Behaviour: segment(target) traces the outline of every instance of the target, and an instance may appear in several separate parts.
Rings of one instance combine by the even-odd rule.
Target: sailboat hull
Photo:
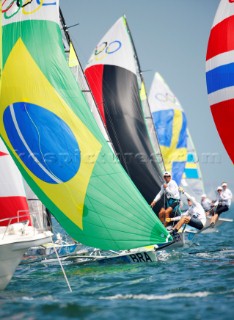
[[[10,281],[16,269],[22,258],[25,251],[30,247],[36,245],[40,245],[49,241],[51,241],[51,232],[46,232],[35,234],[35,231],[29,235],[5,235],[6,228],[1,227],[0,232],[0,238],[1,236],[0,244],[0,290],[4,290]]]

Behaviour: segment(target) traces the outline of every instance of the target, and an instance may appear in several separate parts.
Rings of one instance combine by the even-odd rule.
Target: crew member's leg
[[[224,212],[228,211],[228,209],[229,209],[227,205],[221,206],[223,205],[218,205],[215,211],[213,217],[212,215],[210,226],[213,227],[214,227],[219,218],[219,215]]]
[[[174,227],[173,230],[177,231],[181,228],[183,224],[189,224],[189,223],[191,219],[191,217],[187,216],[183,216]]]
[[[165,220],[165,208],[161,208],[159,213],[158,216],[161,222],[164,224]]]

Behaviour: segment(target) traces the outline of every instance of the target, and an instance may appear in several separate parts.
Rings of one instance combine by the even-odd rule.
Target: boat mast
[[[88,105],[89,105],[90,109],[93,114],[98,126],[111,149],[114,153],[116,156],[116,152],[110,138],[106,128],[101,118],[100,112],[96,104],[94,97],[87,80],[76,51],[75,49],[69,33],[68,30],[69,27],[67,27],[61,8],[59,9],[60,15],[60,20],[62,29],[66,39],[67,45],[67,49],[64,44],[65,49],[65,53],[69,55],[70,51],[70,44],[72,45],[77,61],[77,67],[80,77],[75,75],[76,80],[81,88],[82,93],[83,92]],[[76,24],[71,27],[78,25],[79,24]]]
[[[146,124],[147,129],[150,141],[151,144],[156,156],[157,156],[157,164],[158,164],[162,175],[165,170],[165,168],[164,161],[162,155],[158,141],[158,138],[157,133],[154,126],[152,116],[149,105],[148,100],[147,94],[145,89],[145,85],[140,64],[135,46],[131,32],[125,15],[123,17],[126,27],[132,46],[134,53],[134,57],[136,61],[136,66],[140,80],[141,84],[144,90],[145,98],[144,108],[143,109],[142,103],[143,103],[142,99],[140,99],[143,113]],[[139,89],[140,92],[142,88]]]

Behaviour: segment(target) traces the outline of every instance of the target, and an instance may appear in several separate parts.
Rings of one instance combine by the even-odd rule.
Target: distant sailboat
[[[172,172],[172,176],[178,185],[182,185],[188,193],[199,199],[204,192],[203,182],[197,154],[187,125],[187,121],[185,113],[178,99],[171,90],[165,81],[159,73],[155,73],[155,75],[151,87],[149,95],[149,102],[154,121],[155,128],[156,128],[163,158],[167,170]]]
[[[166,170],[172,172],[172,178],[180,185],[186,162],[187,154],[187,138],[186,134],[187,126],[187,122],[185,114],[180,103],[159,73],[155,73],[153,81],[150,89],[149,98],[149,103],[154,123],[155,129],[156,129],[163,158]]]
[[[208,96],[211,110],[216,127],[225,148],[233,164],[234,162],[233,128],[234,116],[234,35],[234,0],[221,0],[211,29],[208,45],[206,59],[206,77]]]
[[[5,9],[3,16],[3,42],[8,44],[3,53],[2,89],[0,103],[0,132],[21,172],[29,185],[43,203],[53,214],[62,226],[70,235],[74,239],[84,244],[98,248],[118,250],[136,248],[147,245],[165,243],[172,239],[167,231],[161,224],[130,179],[118,161],[102,134],[66,62],[59,23],[59,1],[44,4],[35,2],[28,2],[23,6],[18,6],[18,2],[14,2]]]
[[[191,135],[188,129],[187,130],[187,159],[183,176],[181,182],[182,186],[186,189],[189,194],[194,196],[198,201],[200,201],[201,195],[205,193],[205,191],[203,179],[200,167],[199,160]]]
[[[136,53],[127,22],[125,17],[121,17],[110,29],[101,40],[92,54],[85,71],[86,76],[100,112],[103,122],[107,129],[120,161],[128,174],[148,203],[152,201],[159,190],[163,181],[162,176],[162,170],[160,166],[161,158],[159,154],[159,148],[154,148],[149,130],[146,124],[146,110],[141,99],[141,95],[143,96],[144,85]]]

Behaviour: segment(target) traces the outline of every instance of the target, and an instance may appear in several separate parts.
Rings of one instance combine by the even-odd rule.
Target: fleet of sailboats
[[[84,74],[68,32],[58,1],[45,4],[39,1],[28,1],[22,6],[17,1],[2,10],[1,33],[2,56],[1,63],[0,131],[3,141],[0,140],[0,163],[7,174],[5,159],[10,160],[12,179],[7,188],[0,184],[0,254],[10,255],[11,267],[8,274],[3,272],[9,267],[1,261],[0,274],[0,289],[4,289],[11,278],[26,248],[48,241],[52,233],[44,231],[40,223],[33,220],[21,182],[21,173],[27,183],[36,195],[49,210],[73,239],[93,248],[98,248],[98,254],[86,256],[69,257],[81,264],[92,261],[143,262],[156,261],[155,251],[175,242],[149,206],[163,182],[162,174],[164,170],[171,171],[177,183],[186,186],[193,195],[198,196],[205,192],[195,150],[188,128],[185,114],[178,100],[160,75],[156,73],[151,89],[148,102],[144,81],[132,36],[125,16],[119,18],[104,36],[93,51]],[[213,64],[212,55],[208,48],[208,91],[213,92],[212,71]],[[232,1],[222,0],[221,5],[234,11]],[[217,21],[221,20],[223,14],[217,13]],[[110,250],[106,255],[100,250]],[[213,39],[213,32],[210,39],[211,47]],[[3,176],[3,183],[8,180]]]
[[[79,87],[70,71],[65,58],[60,28],[59,11],[58,3],[40,7],[40,10],[33,11],[35,3],[31,2],[23,10],[31,8],[32,15],[16,14],[10,18],[3,16],[3,43],[8,43],[11,38],[9,46],[3,48],[3,61],[0,121],[1,134],[23,176],[31,188],[44,204],[52,213],[68,233],[75,239],[87,245],[104,249],[112,249],[116,250],[136,248],[148,245],[166,243],[172,239],[168,232],[161,224],[122,167],[100,131]],[[14,5],[8,11],[8,15],[15,10]],[[42,33],[42,26],[47,32]],[[35,32],[40,36],[35,39]]]

